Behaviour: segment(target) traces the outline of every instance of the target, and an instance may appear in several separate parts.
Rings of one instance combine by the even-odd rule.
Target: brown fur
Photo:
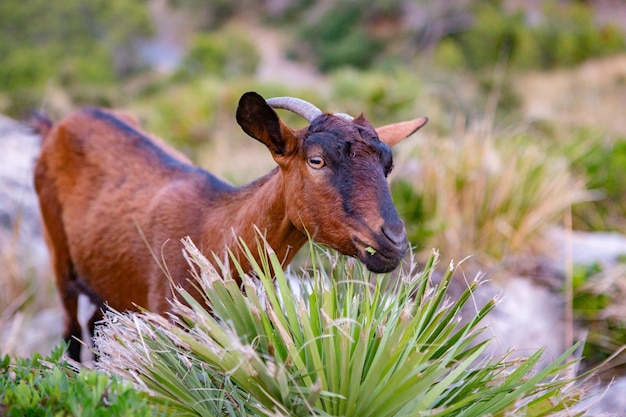
[[[188,266],[181,252],[181,239],[187,236],[211,259],[211,252],[222,256],[227,248],[234,250],[246,271],[251,268],[237,250],[236,238],[241,237],[251,248],[255,247],[255,226],[265,234],[269,243],[286,266],[306,241],[309,232],[313,239],[364,261],[370,269],[381,272],[395,268],[406,249],[403,227],[393,206],[385,179],[387,172],[381,161],[389,152],[363,116],[350,123],[329,115],[320,116],[309,127],[294,131],[285,125],[259,95],[247,92],[241,99],[237,114],[237,121],[247,133],[267,146],[279,167],[245,187],[233,187],[195,166],[183,155],[141,130],[137,121],[130,115],[116,111],[93,109],[73,113],[53,126],[40,119],[38,123],[43,139],[42,150],[35,169],[35,185],[39,198],[47,243],[50,249],[53,267],[67,319],[64,336],[67,341],[81,336],[77,316],[78,293],[87,293],[94,302],[107,304],[117,310],[128,310],[140,306],[156,312],[167,312],[172,294],[170,283],[151,253],[156,254],[178,285],[189,287]],[[426,120],[417,118],[411,126],[385,129],[394,134],[387,138],[393,144],[422,126]],[[325,156],[326,167],[314,170],[306,161],[312,154]],[[70,344],[70,356],[79,360],[80,346],[75,342]],[[337,137],[327,145],[325,131]],[[365,253],[366,246],[374,247],[380,254]],[[350,155],[339,157],[350,148]]]

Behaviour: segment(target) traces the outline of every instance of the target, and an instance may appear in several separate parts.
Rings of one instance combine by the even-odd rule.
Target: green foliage
[[[581,130],[577,133],[578,139],[574,142],[579,143],[583,142],[588,144],[580,155],[572,155],[573,167],[587,177],[587,187],[595,193],[596,197],[593,201],[575,206],[573,210],[575,228],[582,230],[608,230],[626,233],[626,226],[624,219],[626,212],[626,184],[623,179],[624,167],[626,167],[626,138],[619,138],[614,141],[606,143],[598,139],[594,140],[584,139],[590,135],[586,130]]]
[[[511,68],[522,70],[537,69],[547,69],[573,66],[591,58],[626,51],[626,42],[623,31],[614,26],[599,27],[594,20],[593,9],[588,5],[576,2],[561,4],[554,2],[547,2],[544,7],[543,16],[539,22],[530,25],[522,12],[504,13],[499,2],[476,2],[474,6],[475,23],[468,30],[450,35],[437,45],[435,60],[438,64],[455,69],[462,67],[475,71],[492,68],[495,62],[506,60]]]
[[[463,52],[459,43],[450,37],[448,37],[441,40],[435,49],[433,59],[435,63],[442,67],[452,70],[460,70],[465,69],[466,64]]]
[[[609,25],[601,27],[595,22],[592,9],[583,3],[574,2],[566,7],[559,6],[557,2],[548,2],[544,8],[545,22],[533,31],[541,54],[540,68],[566,67],[578,64],[592,57],[597,57],[619,52],[623,52],[626,48],[624,33],[618,27]]]
[[[588,368],[596,367],[626,346],[626,311],[623,307],[623,301],[626,294],[626,264],[622,263],[607,268],[596,264],[585,266],[579,265],[574,268],[572,285],[573,289],[573,301],[572,305],[575,318],[587,331],[583,354],[584,359],[584,365]],[[617,362],[615,366],[626,367],[623,359]],[[609,369],[614,365],[610,363],[604,367]]]
[[[127,416],[143,416],[166,415],[164,406],[160,408],[149,403],[146,395],[136,390],[128,383],[100,372],[85,370],[75,371],[62,357],[64,348],[58,348],[48,357],[44,358],[36,353],[32,358],[11,360],[7,355],[0,363],[0,414],[4,416],[71,416],[82,417]]]
[[[502,12],[500,8],[491,2],[479,2],[474,13],[475,21],[471,29],[449,36],[457,44],[462,54],[465,67],[475,71],[486,67],[490,68],[501,59],[507,57],[509,53],[513,54],[512,48],[518,31],[525,31],[526,27],[523,20],[523,16],[519,13],[508,15]],[[456,55],[449,52],[444,57],[448,59]],[[451,62],[458,66],[458,56]],[[445,47],[449,50],[453,50],[449,43]],[[443,54],[439,52],[435,56],[441,58]],[[447,62],[439,62],[444,65]]]
[[[540,416],[567,411],[578,399],[578,394],[567,388],[569,381],[557,376],[568,365],[563,362],[572,349],[542,370],[534,369],[542,355],[540,350],[525,360],[487,359],[481,357],[490,340],[478,341],[482,319],[495,307],[492,299],[464,321],[459,320],[460,309],[470,300],[478,282],[474,281],[456,301],[446,302],[446,293],[455,269],[451,264],[436,285],[434,278],[438,257],[434,252],[420,273],[415,265],[390,281],[389,276],[371,276],[360,263],[311,249],[311,270],[289,283],[276,255],[259,244],[260,264],[255,262],[250,251],[244,247],[254,266],[256,279],[245,277],[241,284],[232,279],[227,267],[216,270],[189,240],[185,240],[186,253],[204,299],[199,301],[180,288],[174,306],[176,324],[148,312],[135,315],[112,313],[96,342],[105,368],[122,375],[137,375],[162,402],[170,404],[191,415],[396,416],[458,416],[513,415]]]
[[[601,272],[602,269],[598,263],[587,266],[583,265],[578,265],[574,268],[572,282],[574,293],[574,308],[577,312],[578,316],[583,319],[591,319],[597,316],[599,311],[607,307],[609,300],[608,295],[595,296],[595,294],[591,294],[584,288],[588,282],[590,277]]]
[[[377,125],[415,117],[416,102],[422,90],[421,79],[414,74],[399,68],[384,73],[373,71],[363,72],[348,68],[343,68],[330,74],[332,86],[332,95],[329,100],[339,111],[349,113],[355,116],[363,112],[371,123]]]
[[[384,45],[367,32],[365,14],[368,8],[359,2],[350,2],[339,2],[322,16],[314,21],[309,22],[302,28],[300,37],[311,46],[317,64],[320,70],[327,71],[346,66],[358,68],[366,68],[382,50]]]
[[[255,71],[260,59],[259,55],[253,43],[241,30],[224,28],[216,32],[200,33],[195,36],[185,59],[179,70],[179,77],[190,77],[208,74],[229,79],[252,75]]]
[[[0,68],[0,91],[8,95],[11,110],[23,111],[36,106],[42,101],[46,85],[51,82],[70,89],[74,86],[84,84],[101,86],[111,82],[119,76],[134,72],[140,69],[139,63],[129,59],[123,60],[115,59],[121,56],[136,56],[132,49],[137,37],[147,35],[151,29],[144,2],[127,2],[123,0],[102,0],[87,2],[68,0],[52,4],[43,0],[22,1],[8,0],[0,3],[0,54],[2,61]],[[32,97],[39,97],[36,102],[32,103]]]

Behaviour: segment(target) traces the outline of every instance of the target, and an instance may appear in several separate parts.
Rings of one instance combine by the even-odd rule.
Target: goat
[[[94,108],[77,111],[55,124],[41,117],[36,126],[43,139],[41,153],[36,163],[34,179],[57,286],[66,315],[64,338],[69,344],[69,357],[80,360],[80,344],[71,341],[82,336],[77,316],[78,295],[85,292],[95,304],[122,311],[135,309],[137,305],[160,314],[167,311],[172,292],[170,283],[151,253],[160,254],[175,284],[190,290],[188,265],[181,252],[181,239],[188,235],[206,255],[222,253],[230,247],[246,272],[250,267],[238,249],[237,237],[252,247],[257,237],[255,227],[264,233],[269,244],[286,266],[307,240],[307,236],[344,254],[358,258],[374,273],[388,272],[397,267],[408,247],[404,226],[393,205],[386,178],[392,168],[391,146],[413,133],[427,122],[426,117],[385,126],[375,130],[362,114],[354,119],[344,114],[329,114],[302,100],[288,97],[265,100],[257,93],[247,92],[239,100],[236,118],[243,131],[266,146],[278,166],[264,176],[243,187],[234,187],[191,163],[189,159],[160,140],[143,132],[134,118],[123,112]],[[279,117],[273,108],[289,110],[307,119],[309,126],[292,130]],[[90,331],[101,315],[99,310],[90,320]]]

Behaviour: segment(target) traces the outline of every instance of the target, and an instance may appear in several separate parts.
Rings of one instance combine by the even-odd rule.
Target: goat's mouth
[[[405,242],[398,245],[370,245],[355,236],[354,241],[357,251],[356,257],[372,272],[377,273],[385,273],[390,272],[396,269],[408,250],[408,243]]]

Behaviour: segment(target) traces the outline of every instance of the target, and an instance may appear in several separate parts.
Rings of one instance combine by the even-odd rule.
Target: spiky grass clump
[[[516,415],[541,416],[567,410],[577,400],[576,393],[566,388],[569,382],[558,377],[571,350],[541,371],[533,369],[542,355],[539,351],[525,360],[489,359],[482,356],[489,342],[476,340],[481,331],[480,322],[495,306],[491,300],[466,321],[461,322],[459,313],[479,282],[474,280],[457,301],[446,300],[446,291],[455,270],[451,264],[437,286],[432,281],[439,255],[433,253],[422,273],[401,273],[391,285],[385,276],[371,277],[358,262],[311,250],[312,269],[300,276],[294,293],[274,253],[260,249],[262,262],[253,266],[258,279],[244,278],[241,287],[223,267],[217,271],[190,241],[185,241],[186,252],[205,300],[197,301],[183,290],[178,290],[179,300],[174,300],[172,321],[151,313],[131,314],[110,313],[97,339],[103,368],[132,379],[152,393],[155,399],[177,408],[186,415],[239,415],[410,416],[452,416]],[[328,272],[319,266],[328,262],[332,265]],[[272,282],[270,270],[279,271]]]

